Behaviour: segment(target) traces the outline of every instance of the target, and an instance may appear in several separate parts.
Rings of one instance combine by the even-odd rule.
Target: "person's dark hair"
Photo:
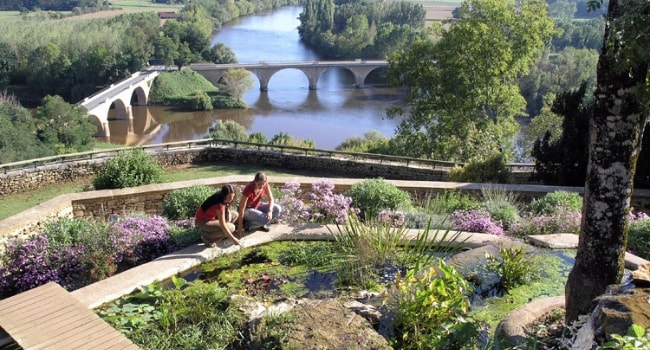
[[[267,182],[267,177],[265,173],[261,171],[259,172],[257,172],[255,176],[253,181],[256,182]]]
[[[230,184],[227,184],[222,187],[220,191],[212,195],[202,203],[201,207],[205,212],[212,206],[218,204],[224,204],[227,196],[232,193],[236,193],[236,189],[234,185]]]

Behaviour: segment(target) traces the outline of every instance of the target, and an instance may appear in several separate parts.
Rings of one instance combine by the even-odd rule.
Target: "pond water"
[[[315,299],[334,298],[341,295],[341,291],[347,289],[339,284],[340,276],[332,262],[340,261],[331,248],[332,242],[276,242],[268,245],[244,250],[230,257],[223,257],[214,261],[205,263],[181,276],[187,281],[200,280],[207,282],[212,282],[238,290],[251,297],[274,298],[308,298]],[[470,299],[471,304],[476,307],[485,305],[485,301],[490,298],[504,296],[507,292],[497,275],[493,272],[486,270],[486,251],[480,248],[459,253],[456,257],[469,255],[470,259],[454,259],[454,255],[445,260],[452,265],[472,284],[474,289]],[[535,261],[547,267],[550,263],[553,267],[540,272],[539,279],[549,279],[565,281],[575,261],[575,250],[557,250],[535,249],[525,263]],[[406,272],[405,267],[388,262],[376,271],[375,282],[385,287],[394,283],[397,274],[404,276]],[[292,258],[287,258],[282,254],[295,254],[296,251],[303,250],[303,254],[308,254],[313,249],[321,251],[323,255],[320,259],[315,258],[310,262],[321,261],[324,265],[316,267],[291,263]],[[320,248],[313,248],[317,245],[325,245]]]

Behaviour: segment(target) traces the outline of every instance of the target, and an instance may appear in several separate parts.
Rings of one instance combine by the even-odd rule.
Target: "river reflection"
[[[386,119],[386,108],[402,103],[401,91],[387,86],[379,73],[369,76],[363,88],[355,88],[353,75],[345,69],[331,69],[323,73],[318,82],[317,90],[309,90],[308,78],[300,70],[286,69],[274,74],[269,83],[269,92],[261,92],[256,78],[254,88],[245,93],[243,98],[250,108],[244,110],[221,110],[190,112],[179,111],[174,108],[155,106],[132,106],[134,121],[114,120],[109,121],[110,135],[109,142],[126,145],[144,145],[206,138],[209,129],[219,121],[233,120],[244,126],[248,133],[260,132],[270,139],[282,131],[298,139],[312,139],[318,148],[332,149],[348,138],[354,136],[362,137],[367,131],[376,130],[388,137],[392,137],[400,120]],[[222,42],[233,49],[240,63],[319,60],[317,55],[301,43],[297,32],[299,7],[286,7],[265,15],[244,17],[224,26],[213,38],[212,43]],[[282,25],[269,25],[269,23],[282,23]]]

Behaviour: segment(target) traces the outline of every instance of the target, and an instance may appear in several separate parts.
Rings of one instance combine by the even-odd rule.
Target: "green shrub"
[[[153,82],[150,93],[150,101],[155,104],[174,106],[179,106],[178,101],[184,101],[181,106],[189,107],[188,102],[195,96],[197,91],[212,95],[220,90],[201,75],[191,70],[182,70],[180,71],[172,71],[162,72]]]
[[[450,214],[459,210],[469,210],[478,209],[481,203],[474,197],[470,195],[454,189],[455,190],[447,190],[435,196],[429,197],[422,206],[423,210],[432,214]]]
[[[646,219],[642,220],[636,220],[631,222],[629,231],[628,240],[628,249],[634,254],[647,260],[650,259],[650,219]]]
[[[249,135],[249,137],[248,141],[254,143],[264,144],[268,144],[270,141],[267,136],[260,132],[254,132]]]
[[[510,247],[500,247],[500,256],[497,257],[487,254],[487,270],[495,273],[499,278],[503,287],[508,290],[528,282],[535,279],[538,274],[537,265],[531,259],[524,248]]]
[[[505,231],[520,219],[519,208],[519,200],[516,195],[501,188],[489,188],[482,188],[482,206],[490,215],[493,221],[500,221]]]
[[[391,210],[406,209],[410,207],[411,203],[409,193],[398,188],[394,185],[381,178],[375,179],[367,179],[360,183],[355,184],[344,194],[352,199],[353,205],[361,211],[360,217],[369,220],[375,218],[381,210],[389,209]]]
[[[650,349],[650,328],[646,329],[637,324],[632,324],[628,330],[627,334],[625,335],[612,334],[613,340],[603,344],[602,349],[641,350],[646,350]]]
[[[472,328],[464,319],[469,311],[470,304],[467,294],[469,286],[467,281],[451,266],[446,265],[441,258],[436,269],[432,267],[420,273],[414,270],[409,270],[402,280],[396,281],[397,297],[397,304],[394,323],[397,334],[392,345],[397,349],[431,349],[462,348],[463,344],[452,343],[452,337],[459,341],[471,342],[476,337],[470,336],[463,337],[459,336],[453,337],[456,333],[467,330],[468,325]]]
[[[192,107],[193,110],[204,110],[206,111],[211,110],[214,108],[210,97],[206,92],[202,91],[198,91],[191,97],[193,98]]]
[[[172,240],[179,248],[187,247],[193,244],[198,241],[203,232],[194,226],[193,221],[189,220],[185,220],[183,221],[174,221],[169,225],[168,230]]]
[[[509,170],[504,156],[500,154],[497,154],[485,160],[479,160],[473,159],[468,162],[462,167],[456,166],[449,172],[448,176],[450,181],[461,182],[490,183],[512,183],[512,175]]]
[[[224,121],[219,120],[214,127],[210,127],[208,137],[215,140],[248,141],[248,135],[245,127],[240,124],[236,122],[231,120]]]
[[[176,190],[171,192],[168,198],[164,199],[162,205],[162,215],[171,220],[178,220],[192,218],[194,215],[197,209],[210,195],[214,194],[215,190],[211,187],[206,185],[196,185],[184,189]]]
[[[313,148],[317,147],[314,141],[310,139],[296,139],[292,136],[284,132],[281,132],[273,136],[273,138],[268,142],[273,145],[280,145],[297,147],[308,148]]]
[[[229,96],[218,94],[211,97],[212,99],[212,104],[214,108],[219,109],[244,109],[249,106],[242,100]]]
[[[157,163],[150,154],[142,149],[135,149],[137,150],[119,152],[117,156],[107,161],[103,170],[93,180],[93,185],[96,190],[105,189],[115,189],[133,187],[161,182],[163,171],[162,166]]]
[[[579,193],[559,190],[561,191],[556,191],[547,193],[542,197],[533,199],[529,205],[529,209],[533,215],[541,215],[546,214],[551,215],[556,213],[565,209],[573,210],[577,212],[581,212],[583,203],[582,198]]]

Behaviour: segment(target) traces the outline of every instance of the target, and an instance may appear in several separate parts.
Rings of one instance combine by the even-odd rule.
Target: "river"
[[[347,138],[355,136],[362,137],[367,131],[376,130],[388,137],[392,137],[400,120],[387,119],[385,111],[388,107],[401,103],[402,97],[399,90],[388,86],[379,80],[368,80],[364,88],[355,88],[353,75],[344,69],[328,70],[319,79],[317,90],[308,90],[308,78],[300,70],[288,69],[276,73],[270,81],[268,92],[261,92],[256,77],[254,88],[245,93],[244,100],[250,107],[245,110],[219,110],[195,112],[180,112],[172,108],[156,106],[133,107],[133,121],[113,120],[109,123],[111,135],[109,142],[124,145],[143,145],[205,138],[210,128],[219,120],[233,120],[244,126],[248,133],[261,132],[270,139],[283,131],[297,139],[312,139],[320,149],[333,149]],[[232,49],[240,63],[312,61],[321,59],[300,41],[297,29],[301,7],[285,7],[266,14],[243,17],[225,25],[212,37],[212,44],[222,42]]]

